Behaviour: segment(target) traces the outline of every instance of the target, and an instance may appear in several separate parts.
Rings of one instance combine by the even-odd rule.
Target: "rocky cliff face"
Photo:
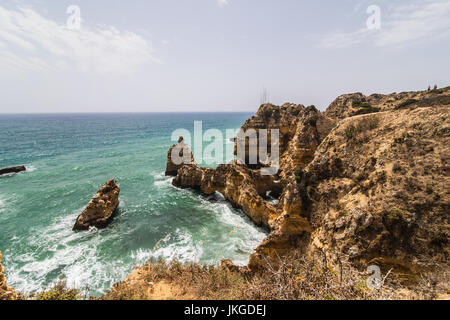
[[[0,300],[13,300],[17,299],[17,294],[13,288],[9,287],[6,283],[6,278],[4,274],[4,268],[1,263],[2,261],[2,254],[0,251]]]
[[[218,192],[222,194],[234,207],[240,208],[258,225],[267,227],[269,229],[273,228],[272,224],[274,219],[278,216],[278,212],[275,207],[266,201],[267,192],[280,189],[279,185],[272,176],[262,176],[257,172],[250,169],[245,166],[234,164],[229,165],[220,165],[217,169],[201,168],[194,166],[183,166],[178,172],[178,174],[172,183],[175,186],[183,188],[190,188],[198,190],[208,195]]]
[[[413,273],[424,269],[433,262],[446,264],[448,260],[449,223],[448,218],[450,195],[446,187],[449,183],[449,138],[450,88],[429,91],[365,96],[359,93],[339,96],[323,114],[314,107],[286,104],[280,107],[269,104],[261,106],[256,115],[245,122],[242,129],[280,129],[280,170],[275,177],[260,177],[254,167],[244,164],[223,165],[215,170],[186,166],[181,169],[173,182],[175,186],[195,188],[207,194],[217,191],[237,207],[241,208],[255,223],[267,226],[271,232],[251,257],[249,267],[255,269],[263,267],[266,261],[276,261],[279,256],[295,249],[314,259],[328,259],[332,264],[344,259],[363,266],[372,263],[395,267],[397,271]],[[267,202],[266,192],[272,192],[279,202]]]
[[[446,246],[449,238],[448,219],[450,196],[442,187],[448,183],[449,159],[445,150],[449,149],[449,129],[450,93],[449,88],[430,92],[416,92],[366,97],[360,94],[342,96],[335,100],[323,115],[336,124],[332,131],[324,130],[324,135],[310,162],[300,163],[295,171],[295,181],[292,180],[292,166],[285,166],[288,181],[279,202],[297,208],[290,213],[285,209],[278,219],[278,226],[256,250],[250,261],[250,266],[257,267],[268,257],[276,257],[292,247],[317,259],[333,258],[335,263],[340,259],[349,259],[362,265],[377,263],[386,267],[393,266],[399,271],[414,273],[435,261],[446,264],[448,260],[448,250]],[[292,212],[298,212],[309,224],[309,230],[298,228],[291,221],[293,216]],[[293,148],[282,157],[295,158],[305,150]],[[355,101],[368,101],[373,109],[356,105]],[[290,194],[288,202],[283,199],[283,194]]]
[[[113,215],[119,204],[119,199],[120,187],[113,178],[106,182],[106,184],[99,189],[96,195],[92,198],[84,211],[79,215],[73,228],[73,230],[88,230],[89,227],[104,228],[111,222]]]
[[[334,101],[331,104],[325,112],[324,115],[328,117],[340,120],[353,116],[380,112],[398,110],[406,108],[423,106],[446,105],[450,104],[450,96],[448,93],[448,87],[447,88],[425,91],[395,93],[386,95],[378,94],[373,94],[369,96],[366,96],[361,93],[345,94],[340,96]]]
[[[303,211],[308,213],[308,218],[312,226],[310,248],[329,252],[335,259],[338,254],[345,255],[356,262],[391,265],[415,272],[425,268],[433,262],[447,263],[449,255],[448,241],[450,236],[449,221],[450,204],[449,179],[450,159],[449,154],[450,138],[450,105],[433,105],[435,106],[395,110],[379,113],[346,118],[328,136],[317,150],[314,160],[298,174],[299,187],[304,196]]]

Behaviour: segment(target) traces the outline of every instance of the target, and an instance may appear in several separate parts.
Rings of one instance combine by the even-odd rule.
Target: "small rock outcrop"
[[[16,166],[14,167],[9,167],[0,169],[0,176],[6,174],[12,173],[16,173],[24,171],[26,171],[26,167],[24,166]]]
[[[79,215],[73,228],[73,230],[87,230],[91,227],[95,227],[99,229],[105,228],[111,221],[113,217],[113,215],[119,204],[119,199],[120,187],[113,178],[106,182],[106,184],[99,189],[96,195],[92,198],[84,211]]]
[[[4,268],[1,263],[2,261],[2,254],[0,251],[0,300],[13,300],[17,299],[18,294],[16,293],[14,289],[8,286],[6,282],[6,278],[4,274]]]
[[[168,152],[166,168],[165,175],[168,176],[176,176],[180,168],[184,165],[191,165],[196,166],[196,162],[195,162],[193,154],[189,146],[184,143],[184,138],[180,137],[177,144],[173,145]],[[172,157],[174,153],[178,153],[181,160],[182,158],[182,163],[174,163]]]

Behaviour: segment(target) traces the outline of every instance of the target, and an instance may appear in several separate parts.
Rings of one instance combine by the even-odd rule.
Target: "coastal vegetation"
[[[42,292],[29,295],[16,295],[13,300],[137,300],[368,300],[391,299],[429,299],[446,298],[439,292],[443,292],[442,282],[450,280],[448,270],[443,270],[438,274],[422,274],[419,281],[407,284],[388,270],[384,270],[382,284],[379,288],[371,288],[369,283],[370,273],[359,270],[347,262],[342,262],[336,266],[329,264],[325,256],[321,264],[317,264],[293,251],[290,255],[280,257],[276,266],[268,265],[264,272],[253,273],[244,267],[236,268],[228,261],[224,261],[221,266],[211,266],[192,263],[183,264],[177,261],[151,261],[136,269],[123,281],[114,285],[107,293],[99,297],[90,297],[85,293],[67,286],[66,282],[61,280],[49,289]]]
[[[79,300],[83,298],[82,294],[79,290],[67,287],[66,281],[60,280],[58,283],[48,290],[39,293],[35,295],[31,295],[28,297],[24,297],[33,300],[54,300],[52,301],[61,300]]]
[[[164,261],[150,262],[137,269],[125,280],[117,284],[99,299],[114,300],[158,300],[162,299],[199,300],[362,300],[389,299],[435,299],[439,297],[438,291],[444,289],[438,287],[438,282],[433,280],[439,275],[425,275],[418,283],[407,285],[403,284],[386,269],[383,274],[382,285],[378,288],[371,288],[368,284],[369,273],[365,271],[359,271],[347,262],[342,262],[336,266],[329,264],[325,257],[321,263],[315,263],[295,252],[279,259],[276,266],[268,264],[264,271],[253,273],[245,268],[230,268],[228,263],[223,262],[219,267],[202,265],[191,263],[184,265],[176,261],[168,262]],[[442,274],[438,277],[448,277],[448,274]]]

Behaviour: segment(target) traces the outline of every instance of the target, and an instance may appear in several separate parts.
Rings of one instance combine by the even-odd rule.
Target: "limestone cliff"
[[[13,300],[17,299],[18,296],[14,289],[8,286],[6,282],[6,278],[4,274],[4,268],[2,265],[2,254],[0,251],[0,300]]]
[[[280,214],[278,226],[262,243],[251,258],[250,266],[258,267],[262,260],[282,254],[290,248],[295,248],[313,257],[323,259],[323,255],[331,256],[335,262],[340,259],[349,259],[359,264],[377,263],[396,267],[396,271],[415,272],[434,261],[446,264],[448,260],[447,242],[449,238],[448,218],[450,195],[444,186],[449,184],[448,169],[450,92],[448,88],[427,92],[416,92],[365,97],[361,94],[345,95],[336,99],[323,115],[327,118],[336,121],[336,125],[320,143],[309,163],[298,163],[295,172],[295,181],[290,180],[281,197],[280,203],[297,204],[299,215],[309,222],[310,231],[291,223],[293,214]],[[291,154],[303,154],[304,150],[293,148],[284,157],[292,158]],[[290,201],[282,201],[285,193],[291,193]],[[372,107],[360,106],[360,101],[367,101]],[[407,147],[403,139],[409,142]],[[291,168],[284,167],[291,173]]]
[[[311,161],[315,150],[320,143],[334,126],[335,120],[325,116],[313,106],[305,107],[302,105],[287,103],[279,107],[271,104],[265,104],[261,106],[256,114],[245,122],[241,129],[245,131],[252,129],[278,129],[280,142],[279,144],[280,162],[280,167],[282,171],[288,174],[294,170],[299,166],[304,166]],[[241,142],[246,145],[246,150],[249,150],[249,141],[237,141],[235,144],[235,155],[237,150],[237,143]],[[270,151],[270,134],[267,143]]]
[[[432,262],[448,264],[449,223],[448,218],[450,196],[448,191],[449,179],[449,138],[450,88],[429,91],[365,96],[361,93],[339,96],[323,114],[313,106],[307,108],[301,105],[285,104],[280,107],[269,104],[263,105],[254,116],[245,122],[242,129],[280,129],[280,161],[278,174],[272,177],[260,176],[254,166],[244,163],[220,166],[216,170],[184,166],[173,181],[175,186],[196,188],[206,194],[219,191],[235,206],[241,208],[255,223],[267,226],[271,232],[251,257],[249,267],[255,269],[264,267],[265,261],[275,261],[277,257],[295,249],[312,258],[325,259],[335,262],[345,259],[357,264],[377,263],[411,273],[426,269]],[[270,192],[279,202],[269,202],[266,196]]]
[[[329,252],[335,259],[339,253],[355,261],[397,266],[415,273],[433,263],[448,263],[449,253],[448,241],[450,236],[449,220],[450,204],[449,178],[450,159],[449,155],[450,139],[450,105],[435,105],[407,109],[391,110],[375,114],[346,118],[328,136],[317,150],[314,160],[303,170],[298,173],[299,188],[304,195],[302,206],[312,226],[311,240],[308,245],[312,252],[316,249]]]
[[[373,94],[369,96],[366,96],[361,93],[345,94],[340,96],[332,102],[324,114],[325,116],[340,120],[348,117],[379,112],[397,110],[405,108],[422,106],[447,105],[450,103],[450,96],[448,92],[449,87],[445,88],[427,91],[415,91],[389,94],[385,95],[381,94]]]
[[[235,208],[241,208],[258,226],[259,224],[273,230],[272,222],[278,215],[276,208],[265,200],[268,191],[276,190],[281,187],[272,176],[263,176],[247,167],[235,164],[229,165],[220,165],[217,169],[201,168],[194,166],[183,166],[178,172],[178,174],[172,182],[174,186],[199,190],[207,196],[215,192],[220,192]]]

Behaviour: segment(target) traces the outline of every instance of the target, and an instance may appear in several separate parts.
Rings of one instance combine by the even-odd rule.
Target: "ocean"
[[[185,128],[193,133],[194,121],[202,121],[204,130],[212,128],[221,130],[238,129],[251,114],[247,113],[191,113],[181,114],[150,113],[146,114],[65,114],[31,115],[0,115],[0,167],[26,165],[27,172],[0,177],[0,250],[3,254],[5,270],[9,285],[26,294],[49,288],[61,279],[66,280],[69,287],[77,288],[91,295],[98,296],[126,277],[134,266],[141,265],[151,259],[156,260],[160,258],[214,265],[219,264],[221,259],[230,259],[237,264],[245,265],[254,249],[267,235],[266,231],[257,227],[239,210],[234,209],[218,194],[208,198],[192,190],[180,190],[171,185],[171,178],[164,176],[167,153],[172,143],[171,136],[174,129]],[[109,178],[115,178],[121,187],[120,205],[113,221],[106,229],[77,232],[71,231],[75,220],[96,192]],[[224,138],[224,145],[233,143]]]

